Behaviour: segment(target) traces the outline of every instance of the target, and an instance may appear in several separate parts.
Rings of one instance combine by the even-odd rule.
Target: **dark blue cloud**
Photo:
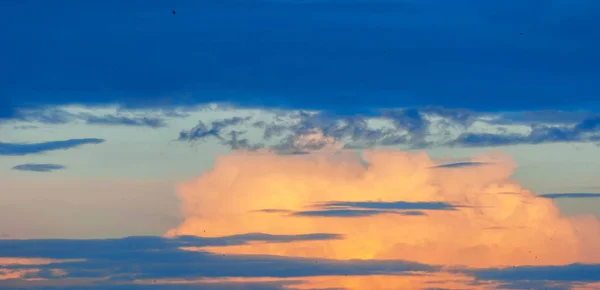
[[[91,138],[85,138],[83,139],[71,139],[59,141],[53,141],[38,143],[4,143],[0,142],[0,155],[4,155],[15,156],[33,154],[41,153],[49,151],[60,150],[65,150],[81,146],[87,144],[99,144],[105,142],[105,139]]]
[[[42,270],[27,277],[50,279],[40,283],[21,280],[0,280],[0,287],[14,288],[29,287],[47,289],[77,289],[83,287],[87,289],[283,289],[302,282],[303,277],[341,275],[359,276],[370,275],[421,275],[441,271],[450,271],[474,276],[476,280],[471,285],[499,285],[505,289],[523,289],[548,287],[552,289],[569,288],[580,283],[600,281],[600,264],[576,264],[561,266],[525,266],[505,268],[448,268],[398,260],[337,260],[257,255],[225,255],[199,251],[184,251],[179,247],[229,246],[260,242],[297,242],[333,238],[339,238],[334,235],[318,234],[280,236],[256,233],[242,235],[207,238],[190,236],[168,239],[153,236],[92,240],[0,240],[0,257],[48,258],[59,259],[84,259],[77,261],[69,261],[47,265],[5,265],[4,269],[38,269]],[[160,284],[160,279],[181,279],[224,278],[228,277],[248,277],[293,278],[293,280],[266,282],[229,282],[209,283],[200,281],[191,285],[170,285]],[[155,285],[133,285],[134,280],[158,281]],[[51,269],[60,269],[66,272],[65,276],[54,276]],[[77,282],[71,278],[80,278],[83,284],[67,286]]]
[[[292,236],[278,236],[262,234],[250,234],[236,236],[211,238],[185,237],[170,239],[155,237],[134,237],[119,239],[93,240],[0,240],[0,257],[34,257],[64,259],[86,259],[82,261],[66,262],[48,265],[11,265],[4,268],[18,269],[37,268],[43,269],[38,276],[50,279],[55,279],[48,270],[58,268],[68,272],[68,278],[102,278],[109,277],[109,282],[130,282],[135,279],[187,279],[229,277],[277,277],[281,278],[332,275],[369,275],[378,274],[411,275],[411,271],[429,272],[439,270],[437,267],[399,260],[354,260],[340,261],[336,260],[247,255],[222,255],[199,251],[195,252],[180,250],[184,246],[228,246],[260,241],[267,242],[284,242],[318,240],[325,238],[337,238],[337,236],[324,236],[320,234]]]
[[[409,216],[426,216],[425,210],[456,210],[455,206],[441,202],[406,202],[402,201],[392,202],[376,202],[366,201],[364,202],[329,202],[315,205],[318,209],[314,210],[302,211],[292,213],[292,215],[298,216],[317,217],[365,217],[384,214],[395,214]]]
[[[27,164],[23,164],[15,166],[11,169],[15,170],[24,171],[45,172],[50,172],[52,171],[65,169],[65,166],[57,164],[35,164],[29,163]]]
[[[45,290],[56,289],[81,290],[82,289],[133,290],[188,290],[279,290],[294,289],[292,288],[295,284],[299,284],[303,281],[300,280],[296,281],[257,282],[211,282],[199,282],[191,284],[176,284],[172,285],[164,284],[135,285],[127,283],[125,284],[112,284],[109,282],[101,282],[95,285],[86,285],[83,289],[81,285],[73,286],[58,286],[54,287],[48,286],[39,288],[30,286],[25,283],[21,283],[21,285],[27,285],[26,289],[41,289]],[[315,289],[318,290],[340,290],[338,289]],[[14,287],[10,289],[19,289],[21,288]]]
[[[59,259],[100,258],[110,253],[116,256],[132,251],[138,251],[142,252],[155,250],[166,251],[176,250],[180,247],[232,246],[237,245],[243,245],[253,242],[278,243],[284,243],[298,241],[325,240],[340,239],[344,237],[337,234],[320,233],[293,235],[273,235],[261,233],[248,233],[237,235],[218,237],[205,237],[185,236],[169,239],[153,236],[140,236],[117,239],[81,240],[54,239],[44,240],[0,240],[0,257],[35,257],[40,256]]]
[[[154,284],[138,285],[126,283],[122,284],[106,282],[99,282],[96,284],[86,285],[82,289],[82,285],[70,286],[60,285],[62,286],[54,286],[35,287],[27,284],[31,284],[33,283],[21,282],[20,284],[9,281],[3,284],[12,289],[22,289],[17,286],[25,286],[26,289],[59,290],[57,289],[78,290],[84,289],[115,290],[188,290],[283,290],[290,289],[289,287],[302,282],[301,279],[297,281],[256,282],[228,282],[224,281],[220,282],[199,282],[191,284]],[[319,289],[322,290],[329,290],[327,289]],[[1,281],[0,285],[3,285]]]
[[[375,210],[346,209],[331,209],[327,210],[303,211],[292,213],[296,216],[321,217],[365,217],[384,214],[397,214],[410,216],[425,215],[425,213],[416,211],[404,212],[395,211]]]
[[[486,280],[509,281],[557,281],[580,282],[596,282],[600,281],[600,264],[572,264],[561,266],[527,266],[492,269],[482,269],[470,271],[477,279]]]
[[[403,201],[389,202],[382,202],[366,201],[364,202],[333,202],[325,203],[320,205],[321,207],[330,208],[337,208],[342,207],[349,208],[372,209],[399,210],[455,210],[455,206],[447,203],[441,202],[407,202]]]
[[[74,0],[67,0],[61,5],[41,2],[33,12],[25,3],[17,1],[3,2],[3,11],[12,11],[0,19],[5,41],[12,45],[0,47],[3,69],[0,73],[0,114],[5,117],[14,114],[13,107],[29,104],[84,103],[91,104],[121,103],[134,106],[156,106],[213,101],[228,101],[242,105],[323,109],[353,113],[371,108],[431,105],[489,110],[512,110],[546,108],[598,108],[599,76],[597,72],[600,62],[596,51],[600,45],[599,20],[593,12],[600,8],[598,1],[584,0],[575,2],[545,1],[526,2],[513,0],[499,2],[447,1],[292,1],[245,1],[236,0],[182,1],[169,5],[157,0],[145,1],[143,6],[111,0],[80,3]],[[170,15],[173,8],[177,9],[177,15]]]
[[[476,167],[489,164],[490,163],[482,162],[455,162],[457,163],[441,164],[443,165],[434,166],[434,168],[457,168],[472,167]]]
[[[554,199],[575,198],[600,198],[600,193],[549,193],[547,194],[540,194],[539,197]]]

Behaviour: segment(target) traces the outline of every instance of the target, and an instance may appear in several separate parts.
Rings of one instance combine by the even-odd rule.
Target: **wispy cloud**
[[[157,128],[166,126],[164,119],[156,117],[132,117],[109,115],[108,114],[101,116],[97,116],[89,115],[85,117],[85,121],[89,124],[96,125],[114,125],[133,126],[146,127]]]
[[[52,171],[65,169],[65,166],[57,164],[39,164],[29,163],[27,164],[23,164],[15,166],[11,169],[15,170],[24,171],[45,172],[50,172]]]
[[[481,133],[464,133],[449,144],[469,147],[486,146],[500,146],[522,144],[534,144],[564,142],[592,142],[597,141],[600,136],[600,118],[594,117],[595,118],[586,119],[575,125],[550,126],[548,125],[532,125],[530,133],[525,135],[519,134],[503,134]]]
[[[547,198],[552,199],[558,199],[579,198],[600,198],[600,193],[549,193],[547,194],[540,194],[539,197]]]
[[[0,155],[15,156],[43,153],[44,152],[58,150],[65,150],[78,147],[87,144],[99,144],[105,142],[105,139],[91,138],[84,138],[82,139],[72,139],[57,141],[52,141],[37,143],[4,143],[0,142]]]
[[[206,138],[213,137],[217,139],[222,141],[227,140],[225,136],[222,135],[222,131],[227,128],[232,126],[239,125],[245,122],[251,118],[236,117],[213,121],[207,125],[205,122],[199,121],[198,124],[191,129],[186,131],[180,131],[178,139],[182,141],[200,141]],[[232,136],[233,139],[237,136]]]
[[[158,128],[165,127],[166,123],[163,116],[178,116],[171,112],[166,111],[159,114],[155,113],[151,116],[146,116],[142,114],[138,114],[130,113],[124,114],[118,107],[114,113],[104,113],[94,114],[92,108],[85,108],[87,112],[74,112],[68,109],[53,107],[39,107],[21,110],[17,112],[17,115],[12,119],[23,122],[34,122],[46,124],[64,124],[81,121],[91,125],[118,126],[124,126],[145,127]],[[98,111],[103,111],[107,108],[99,108]]]
[[[595,142],[600,140],[599,119],[592,114],[572,114],[560,119],[562,112],[556,112],[560,121],[547,122],[543,119],[511,123],[503,122],[504,114],[478,112],[462,109],[449,109],[437,107],[425,107],[423,108],[393,109],[375,111],[368,115],[338,115],[327,112],[285,111],[279,110],[271,120],[260,120],[249,123],[250,117],[237,117],[207,122],[199,122],[194,128],[180,132],[179,139],[191,141],[213,138],[234,149],[248,149],[253,150],[264,148],[283,154],[287,154],[320,151],[326,148],[368,148],[386,146],[405,146],[409,148],[430,148],[444,146],[473,147],[500,146],[565,142]],[[262,139],[251,138],[246,134],[248,130],[261,131]],[[506,118],[518,119],[520,115],[515,113]]]
[[[209,111],[225,113],[228,117],[197,121],[193,127],[179,131],[177,140],[198,143],[212,139],[229,148],[250,150],[265,149],[282,154],[294,154],[345,148],[366,148],[396,146],[417,149],[449,146],[466,147],[506,146],[522,144],[535,144],[565,142],[600,142],[600,117],[588,112],[537,111],[502,113],[493,113],[437,107],[430,107],[374,110],[364,115],[342,115],[324,111],[272,110],[264,109],[259,116],[235,107],[216,106]],[[156,128],[164,128],[170,118],[185,118],[185,123],[199,117],[201,109],[180,108],[172,112],[186,111],[185,115],[147,109],[127,110],[119,108],[102,108],[97,111],[91,108],[49,107],[21,111],[18,120],[25,122],[40,122],[48,124],[59,124],[78,121],[91,125],[119,126],[132,126]]]

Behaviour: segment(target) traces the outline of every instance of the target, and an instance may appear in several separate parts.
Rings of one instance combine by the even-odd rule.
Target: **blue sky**
[[[372,108],[435,105],[483,110],[580,109],[597,108],[598,77],[597,72],[598,20],[594,16],[599,4],[592,0],[566,1],[504,1],[497,3],[461,0],[449,2],[441,1],[178,1],[166,3],[159,1],[130,2],[114,1],[89,1],[85,4],[65,0],[58,3],[51,2],[4,1],[2,23],[7,44],[2,49],[3,67],[0,86],[4,110],[29,104],[100,103],[117,102],[140,106],[227,101],[246,105],[330,110],[349,113]]]
[[[79,1],[29,1],[7,0],[1,2],[0,91],[0,288],[79,289],[359,289],[439,289],[597,289],[600,285],[600,180],[600,63],[599,2],[591,0],[501,1],[361,0]]]

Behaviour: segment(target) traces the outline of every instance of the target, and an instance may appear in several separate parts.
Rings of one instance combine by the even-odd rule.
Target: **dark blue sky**
[[[447,1],[360,0],[348,1],[253,0],[157,1],[75,0],[41,1],[5,0],[0,5],[3,44],[0,48],[0,116],[10,114],[12,108],[30,104],[60,104],[69,103],[98,104],[113,102],[129,105],[159,105],[224,101],[256,106],[326,109],[341,112],[355,113],[366,108],[433,105],[470,108],[475,110],[596,109],[600,103],[600,35],[599,2],[592,0],[471,1],[467,0]]]

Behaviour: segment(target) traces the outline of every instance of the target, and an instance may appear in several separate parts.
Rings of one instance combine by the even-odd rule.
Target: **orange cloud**
[[[275,234],[300,234],[322,232],[341,234],[345,236],[343,240],[310,241],[281,244],[266,243],[228,247],[210,247],[211,251],[227,254],[263,254],[336,259],[400,259],[445,266],[460,265],[475,267],[502,267],[518,265],[560,265],[572,263],[600,263],[600,222],[593,216],[563,217],[551,200],[537,197],[530,191],[522,188],[511,176],[517,165],[507,156],[497,153],[475,156],[471,161],[478,166],[441,167],[424,152],[412,153],[390,150],[373,150],[359,154],[352,152],[284,156],[261,152],[257,153],[239,152],[218,157],[213,169],[192,180],[179,185],[178,189],[184,220],[179,226],[166,232],[166,236],[191,235],[211,237],[256,232]],[[454,210],[419,209],[422,214],[401,214],[403,209],[392,211],[388,208],[367,216],[324,216],[298,215],[293,213],[314,210],[318,205],[332,201],[355,202],[375,201],[386,206],[398,201],[417,203],[437,203],[455,206]]]
[[[6,266],[9,265],[44,265],[56,263],[72,262],[76,262],[85,261],[82,259],[59,259],[37,258],[32,258],[10,257],[0,257],[0,265]]]
[[[21,279],[25,278],[28,274],[34,274],[39,272],[41,270],[37,269],[10,269],[0,268],[0,280],[19,279]]]

